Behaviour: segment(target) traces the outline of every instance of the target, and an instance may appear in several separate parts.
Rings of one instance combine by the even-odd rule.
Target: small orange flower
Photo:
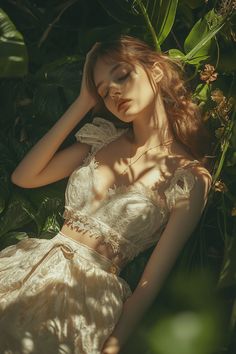
[[[218,75],[218,74],[215,70],[214,66],[209,64],[205,64],[205,65],[204,69],[200,72],[200,79],[208,84],[211,82],[216,80]]]

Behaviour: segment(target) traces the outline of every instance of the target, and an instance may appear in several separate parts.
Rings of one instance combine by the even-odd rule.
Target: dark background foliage
[[[62,216],[67,179],[36,189],[23,189],[12,184],[10,180],[11,173],[26,153],[50,128],[79,94],[82,70],[86,54],[93,44],[115,33],[124,33],[138,36],[157,48],[183,60],[194,100],[201,106],[204,120],[216,141],[213,156],[213,184],[207,205],[197,228],[187,243],[156,300],[124,349],[122,353],[169,354],[232,354],[236,352],[235,300],[236,280],[236,181],[235,77],[236,57],[235,1],[170,0],[72,0],[56,1],[2,0],[0,12],[0,207],[0,248],[13,244],[26,237],[52,238],[59,230],[63,222]],[[125,268],[121,274],[134,289],[153,248],[139,256]],[[61,146],[65,147],[74,141],[74,132],[79,129],[79,124]],[[84,122],[92,118],[89,113]]]

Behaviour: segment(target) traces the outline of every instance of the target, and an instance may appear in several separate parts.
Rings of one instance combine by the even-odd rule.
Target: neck
[[[148,148],[152,146],[160,144],[161,145],[170,140],[175,140],[168,119],[161,96],[158,94],[154,104],[145,112],[141,114],[133,120],[133,129],[131,130],[129,139],[132,144],[136,149],[141,148]]]

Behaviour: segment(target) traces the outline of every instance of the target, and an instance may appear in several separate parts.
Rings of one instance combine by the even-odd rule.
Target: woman
[[[205,133],[197,107],[190,98],[180,74],[180,64],[166,55],[155,52],[144,42],[128,36],[122,36],[115,40],[96,44],[87,55],[79,97],[75,101],[53,127],[44,135],[24,158],[12,174],[12,182],[24,188],[33,188],[45,185],[69,176],[65,199],[64,223],[60,232],[50,240],[28,238],[0,252],[0,272],[1,276],[0,295],[0,343],[1,353],[37,353],[114,354],[118,352],[155,298],[185,243],[198,223],[206,202],[211,183],[211,176],[204,164],[204,151]],[[133,292],[126,281],[119,276],[121,269],[139,254],[153,245],[155,246],[137,286]],[[76,134],[77,141],[65,150],[56,151],[72,130],[93,107],[103,106],[125,126],[118,127],[110,121],[96,116],[92,122],[84,125]]]

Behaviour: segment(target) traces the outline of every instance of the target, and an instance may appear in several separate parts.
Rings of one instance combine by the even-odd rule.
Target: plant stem
[[[155,31],[153,27],[148,14],[145,7],[142,2],[142,0],[137,0],[137,3],[140,8],[140,9],[142,13],[148,29],[150,32],[152,36],[153,41],[156,51],[161,51],[161,48]]]
[[[230,140],[232,133],[235,121],[236,111],[234,110],[232,117],[232,119],[229,124],[228,134],[224,147],[223,151],[221,155],[220,159],[216,172],[214,173],[213,180],[213,185],[217,180],[221,172],[225,159],[227,151],[229,146]]]

